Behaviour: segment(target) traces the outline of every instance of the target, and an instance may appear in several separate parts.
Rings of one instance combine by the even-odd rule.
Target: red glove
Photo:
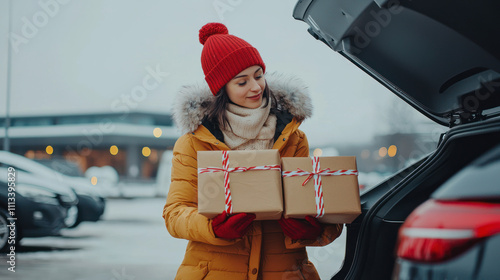
[[[213,218],[212,222],[212,226],[216,237],[228,239],[232,239],[241,238],[249,230],[251,222],[256,218],[255,214],[243,213],[232,215],[227,215],[225,211]]]
[[[305,220],[299,219],[290,218],[286,219],[283,217],[278,221],[284,233],[284,234],[288,236],[294,240],[303,239],[313,240],[318,238],[322,234],[323,230],[323,226],[319,222],[317,219],[311,216],[306,216]]]

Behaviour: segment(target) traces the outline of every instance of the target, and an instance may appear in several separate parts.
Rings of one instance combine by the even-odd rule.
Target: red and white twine
[[[228,215],[233,213],[232,201],[230,187],[230,182],[229,173],[240,172],[252,171],[267,170],[272,170],[281,171],[281,166],[279,165],[251,166],[253,167],[239,167],[229,168],[229,156],[227,150],[222,150],[222,168],[216,167],[212,167],[198,168],[198,174],[224,172],[224,178],[225,200],[225,210]]]
[[[330,176],[353,175],[358,175],[358,171],[350,169],[344,170],[330,170],[329,168],[321,170],[320,166],[319,157],[312,157],[312,161],[313,171],[311,172],[307,171],[297,168],[297,171],[283,171],[281,176],[285,177],[308,176],[305,180],[302,185],[303,186],[312,178],[314,178],[315,195],[316,205],[316,209],[317,213],[316,218],[324,216],[324,208],[323,193],[321,176]]]

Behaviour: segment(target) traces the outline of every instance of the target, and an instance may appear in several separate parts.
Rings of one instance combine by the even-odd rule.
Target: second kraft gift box
[[[308,215],[317,217],[320,222],[327,223],[351,223],[361,212],[357,170],[355,157],[343,156],[335,157],[298,157],[282,158],[283,185],[284,195],[284,216],[287,218],[298,218],[302,219]]]
[[[198,159],[198,212],[209,218],[213,218],[224,211],[228,213],[254,213],[257,220],[279,220],[283,211],[283,201],[280,166],[280,158],[278,150],[243,150],[241,151],[199,151],[197,155]]]

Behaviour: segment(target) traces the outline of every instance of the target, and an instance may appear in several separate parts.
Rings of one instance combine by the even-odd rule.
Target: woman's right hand
[[[243,237],[250,228],[250,225],[255,218],[256,218],[255,214],[245,213],[241,213],[233,215],[227,215],[225,211],[213,218],[212,222],[212,226],[216,237],[228,239],[234,239]]]

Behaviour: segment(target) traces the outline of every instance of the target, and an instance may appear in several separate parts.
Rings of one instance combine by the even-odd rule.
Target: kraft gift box
[[[231,196],[231,202],[233,213],[254,213],[256,216],[256,220],[275,220],[280,219],[283,211],[283,203],[280,164],[280,158],[278,150],[244,150],[240,151],[227,151],[229,168],[252,169],[242,172],[229,172],[229,188]],[[221,213],[226,209],[226,203],[224,173],[222,169],[223,165],[223,151],[199,151],[197,155],[198,157],[198,212],[210,218],[212,218]],[[267,170],[261,167],[268,167],[273,165],[275,170]]]
[[[357,174],[355,175],[340,175],[330,176],[320,175],[321,179],[323,195],[324,213],[322,217],[317,217],[318,211],[316,199],[315,184],[313,175],[303,175],[313,171],[313,159],[308,157],[282,158],[282,172],[287,172],[294,171],[300,175],[296,176],[283,176],[284,205],[284,214],[286,218],[303,218],[308,215],[316,217],[320,222],[327,223],[351,223],[355,218],[361,214],[360,200],[357,173],[356,161],[355,157],[343,156],[336,157],[318,157],[319,161],[319,171],[323,169],[326,173],[347,174]],[[311,177],[304,186],[303,184],[308,177]]]

